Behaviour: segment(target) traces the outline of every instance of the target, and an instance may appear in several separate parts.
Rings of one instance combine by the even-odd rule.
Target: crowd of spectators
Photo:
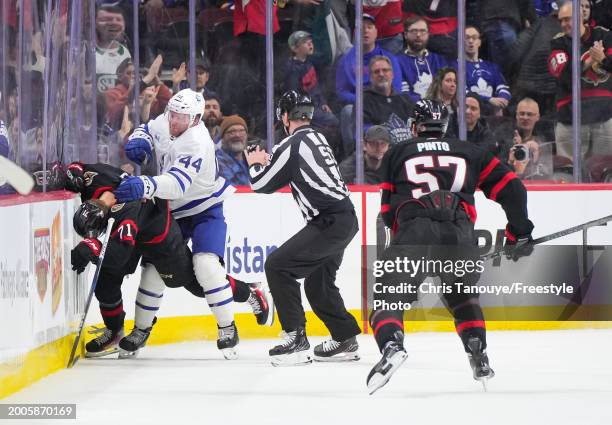
[[[273,7],[275,97],[290,89],[308,92],[316,106],[312,124],[324,134],[334,151],[348,182],[355,180],[355,140],[363,140],[366,183],[376,183],[375,172],[388,145],[410,140],[413,103],[423,98],[441,100],[451,113],[447,136],[458,137],[458,90],[466,91],[465,113],[468,143],[478,144],[512,166],[521,178],[549,180],[555,178],[571,179],[572,150],[571,105],[571,2],[544,0],[466,0],[467,25],[463,38],[466,56],[466,87],[458,87],[456,0],[364,0],[362,34],[354,34],[354,6],[349,0],[278,0]],[[147,0],[135,11],[131,1],[96,0],[95,13],[95,80],[82,78],[68,103],[70,112],[80,116],[78,130],[64,129],[63,138],[80,139],[93,130],[97,160],[127,167],[128,163],[121,146],[134,127],[163,113],[171,95],[195,82],[196,90],[203,94],[206,106],[202,118],[215,143],[220,171],[232,184],[248,184],[248,171],[240,153],[251,143],[265,144],[265,69],[265,0],[197,0],[196,63],[189,64],[188,0]],[[582,153],[586,165],[595,163],[604,168],[612,150],[612,37],[608,29],[612,23],[612,0],[581,0]],[[42,168],[42,108],[18,108],[16,41],[16,21],[10,21],[8,31],[10,48],[2,70],[5,91],[1,111],[0,154],[27,164],[32,169]],[[44,13],[39,13],[41,24],[31,37],[31,51],[27,63],[21,62],[22,72],[28,72],[32,94],[40,94],[46,61],[43,45]],[[356,69],[363,71],[363,135],[355,135]],[[58,148],[47,149],[47,162],[79,159],[68,158],[78,140],[57,141]],[[139,14],[139,44],[134,44],[133,15]],[[355,36],[363,42],[363,58],[356,58]],[[587,180],[601,178],[605,173],[584,171]],[[274,134],[276,144],[283,136],[280,130]],[[67,45],[68,26],[64,38],[54,37]],[[57,97],[71,92],[62,88]],[[56,130],[61,133],[61,116]],[[95,128],[87,128],[93,120]]]

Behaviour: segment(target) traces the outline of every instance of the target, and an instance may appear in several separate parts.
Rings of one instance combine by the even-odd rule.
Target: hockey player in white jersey
[[[221,261],[224,256],[227,227],[223,212],[223,201],[236,189],[219,176],[213,142],[201,118],[204,110],[204,100],[202,95],[190,89],[180,91],[170,99],[166,112],[162,115],[137,128],[129,138],[125,148],[127,157],[138,163],[151,159],[155,148],[159,176],[131,176],[124,179],[115,192],[118,202],[126,202],[138,199],[154,197],[171,200],[170,207],[173,215],[179,224],[185,240],[192,239],[194,271],[198,281],[204,289],[207,301],[218,323],[219,333],[217,345],[227,359],[237,358],[235,348],[239,339],[234,320],[234,304],[230,282],[226,278],[225,271]],[[269,314],[273,315],[272,307]]]

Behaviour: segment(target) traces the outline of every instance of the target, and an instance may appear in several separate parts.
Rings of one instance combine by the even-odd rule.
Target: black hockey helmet
[[[85,164],[78,162],[73,162],[66,167],[66,174],[65,189],[73,192],[80,193],[82,202],[92,199],[98,199],[104,192],[113,190],[119,185],[123,177],[127,175],[123,170],[104,164]]]
[[[278,120],[282,122],[282,115],[287,111],[289,120],[312,120],[315,108],[312,99],[307,94],[293,90],[289,90],[282,95],[278,102],[276,110],[276,116]]]
[[[75,231],[83,238],[96,238],[105,229],[108,218],[108,208],[103,205],[99,200],[88,200],[79,206],[73,216],[73,226]]]
[[[445,105],[438,101],[426,99],[422,99],[416,102],[413,113],[414,123],[418,135],[428,135],[440,137],[444,135],[448,126],[449,118],[449,112]]]

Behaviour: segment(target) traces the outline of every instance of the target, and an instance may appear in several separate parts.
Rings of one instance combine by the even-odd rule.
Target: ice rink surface
[[[456,335],[448,333],[419,333],[407,335],[405,344],[410,357],[387,385],[370,397],[366,391],[365,380],[370,368],[381,358],[372,337],[368,335],[359,337],[361,361],[349,363],[320,363],[299,367],[274,368],[269,364],[267,352],[275,340],[245,340],[240,342],[240,360],[224,361],[212,341],[148,347],[134,360],[119,360],[109,357],[97,360],[81,359],[73,369],[60,371],[5,399],[0,403],[77,403],[77,420],[37,420],[28,422],[36,424],[139,424],[292,425],[373,424],[518,425],[612,424],[612,330],[580,330],[576,331],[550,331],[488,332],[488,354],[497,376],[489,382],[489,391],[484,393],[481,384],[472,379],[467,359]],[[323,338],[310,338],[312,347]],[[26,423],[17,421],[0,421],[2,423]]]

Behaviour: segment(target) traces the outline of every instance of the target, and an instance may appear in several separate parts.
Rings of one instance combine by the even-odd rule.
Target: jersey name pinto
[[[201,123],[185,131],[181,136],[174,138],[170,136],[167,117],[163,114],[148,123],[145,128],[152,136],[156,153],[159,175],[154,178],[157,185],[155,196],[171,200],[170,207],[174,217],[179,218],[198,214],[221,202],[229,195],[234,192],[235,188],[225,181],[219,174],[216,160],[214,144],[205,126]]]

